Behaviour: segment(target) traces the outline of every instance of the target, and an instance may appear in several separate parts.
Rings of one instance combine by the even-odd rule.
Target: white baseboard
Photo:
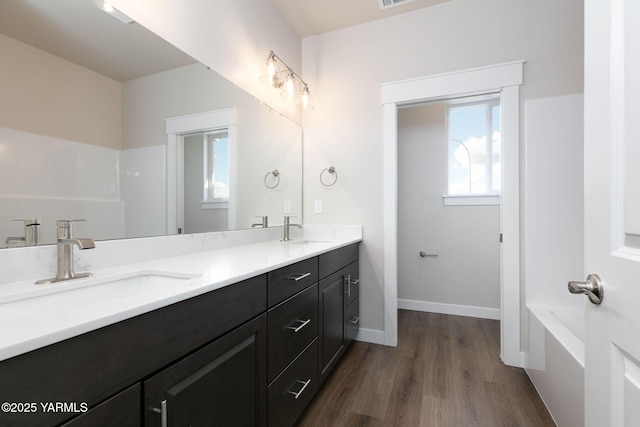
[[[357,335],[356,340],[359,341],[371,343],[376,344],[384,345],[385,341],[384,332],[385,331],[362,328],[360,328]]]
[[[500,309],[450,304],[428,302],[422,301],[398,299],[398,309],[402,309],[427,312],[456,315],[479,318],[496,320],[500,320]]]

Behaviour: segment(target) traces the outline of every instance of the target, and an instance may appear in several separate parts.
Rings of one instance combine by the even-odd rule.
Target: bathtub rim
[[[578,308],[574,307],[552,306],[533,304],[525,304],[528,310],[544,327],[547,332],[551,334],[584,369],[585,363],[585,355],[584,342],[578,338],[575,334],[554,315],[553,312],[566,311],[582,311]]]

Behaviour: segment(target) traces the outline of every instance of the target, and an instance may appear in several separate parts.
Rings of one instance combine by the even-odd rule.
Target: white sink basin
[[[27,286],[10,294],[0,295],[0,310],[6,309],[37,313],[39,310],[62,304],[69,306],[76,304],[82,307],[92,303],[134,297],[139,294],[153,290],[159,291],[163,288],[198,277],[197,275],[174,272],[152,271],[147,270],[102,277],[94,277],[65,281],[42,285]]]

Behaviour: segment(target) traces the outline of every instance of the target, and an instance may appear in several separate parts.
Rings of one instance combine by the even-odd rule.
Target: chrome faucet
[[[290,235],[290,226],[294,226],[298,228],[302,228],[302,225],[298,224],[294,224],[290,223],[290,220],[291,216],[284,216],[284,236],[282,240],[282,241],[286,242],[291,240]]]
[[[82,220],[57,220],[58,233],[57,244],[57,272],[54,278],[38,280],[35,284],[45,284],[81,278],[89,277],[93,275],[87,272],[78,274],[74,273],[73,262],[73,247],[74,245],[83,250],[95,248],[95,243],[92,239],[86,238],[74,238],[72,231],[72,223],[76,221],[84,221]]]
[[[268,216],[258,216],[256,217],[261,218],[261,222],[259,223],[252,224],[251,227],[253,228],[257,227],[268,228]]]
[[[31,246],[39,246],[39,230],[41,219],[16,219],[12,221],[24,221],[24,237],[8,237],[5,242],[10,248],[22,246],[28,247]]]

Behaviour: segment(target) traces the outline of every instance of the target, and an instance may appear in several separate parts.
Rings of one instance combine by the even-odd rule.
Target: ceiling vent
[[[400,5],[402,4],[411,2],[416,0],[379,0],[380,8],[384,9]]]

